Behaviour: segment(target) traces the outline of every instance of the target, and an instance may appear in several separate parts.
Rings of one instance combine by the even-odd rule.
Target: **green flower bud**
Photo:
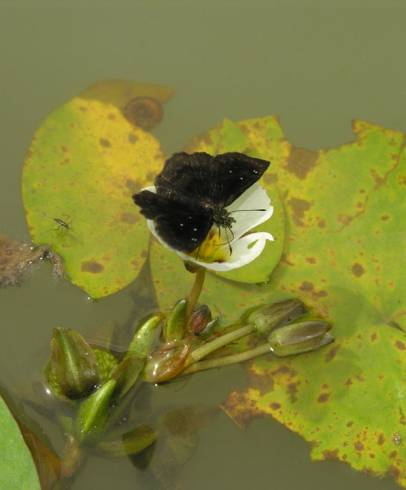
[[[51,341],[51,355],[50,360],[45,370],[45,374],[48,385],[55,395],[59,397],[65,397],[69,399],[75,399],[85,397],[91,393],[95,386],[101,381],[98,373],[96,357],[92,349],[78,332],[71,329],[55,328],[53,334]]]
[[[157,314],[151,317],[142,324],[137,330],[129,346],[127,355],[134,355],[139,358],[146,359],[159,339],[160,328],[159,330],[162,320],[162,315]]]
[[[116,385],[116,380],[112,379],[99,388],[91,395],[86,400],[81,403],[76,421],[76,425],[79,438],[82,441],[88,440],[100,434],[105,428],[108,418],[113,395]]]
[[[247,323],[252,324],[255,328],[256,332],[261,335],[266,335],[276,328],[284,324],[286,324],[296,319],[305,313],[305,306],[299,299],[290,299],[284,301],[262,306],[252,312],[247,319]]]
[[[104,440],[99,443],[98,446],[102,451],[116,457],[130,456],[138,454],[155,442],[157,436],[154,430],[150,427],[146,425],[141,425],[131,431],[124,434],[120,439]]]
[[[186,328],[186,317],[187,301],[184,299],[182,299],[177,302],[172,310],[169,314],[164,324],[163,329],[163,338],[165,342],[179,341],[184,337]]]
[[[318,320],[313,320],[284,326],[276,330],[272,331],[268,338],[271,351],[276,355],[280,357],[303,353],[317,349],[333,341],[333,337],[328,333],[331,328],[330,324],[324,321]]]

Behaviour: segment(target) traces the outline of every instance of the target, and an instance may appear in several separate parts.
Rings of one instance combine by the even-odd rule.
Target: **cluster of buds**
[[[278,356],[295,355],[317,349],[333,341],[329,331],[331,326],[323,320],[309,319],[302,301],[292,299],[251,309],[235,327],[222,328],[217,318],[213,318],[209,308],[205,305],[197,305],[188,317],[186,300],[180,300],[167,315],[159,314],[151,316],[139,326],[124,356],[119,360],[110,351],[92,347],[76,330],[56,328],[51,341],[51,357],[45,369],[46,382],[53,396],[71,407],[70,437],[77,442],[77,448],[85,444],[114,455],[125,455],[138,453],[153,443],[157,436],[152,428],[142,425],[121,434],[119,438],[111,438],[110,432],[117,432],[117,415],[133,393],[135,386],[141,382],[158,383],[166,382],[181,375],[246,360],[268,353]],[[249,348],[235,353],[230,346],[235,346],[235,341],[250,337]]]

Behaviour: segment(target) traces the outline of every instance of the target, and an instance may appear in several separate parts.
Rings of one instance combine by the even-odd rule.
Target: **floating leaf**
[[[23,489],[40,490],[40,485],[34,462],[21,434],[18,425],[12,416],[5,402],[0,397],[0,450],[1,454],[0,465],[0,488],[10,490],[19,490]]]
[[[398,263],[404,255],[406,239],[405,213],[406,159],[404,147],[404,134],[357,120],[354,124],[356,141],[331,150],[312,151],[290,147],[285,161],[273,167],[270,178],[279,189],[283,198],[287,219],[287,236],[283,259],[273,274],[268,289],[271,300],[283,293],[297,296],[334,324],[333,334],[338,339],[334,345],[318,352],[283,360],[262,357],[250,366],[251,382],[248,390],[231,394],[224,408],[240,423],[244,424],[253,416],[269,414],[313,444],[312,457],[316,459],[337,458],[360,470],[367,470],[378,475],[392,473],[400,484],[406,487],[406,451],[402,442],[406,440],[404,390],[406,337],[401,330],[406,324],[405,292],[406,277]],[[270,118],[240,123],[253,145],[253,154],[270,159],[276,144],[269,137]]]
[[[34,244],[47,244],[63,258],[67,277],[94,298],[102,297],[122,289],[136,277],[142,267],[148,248],[148,235],[145,224],[131,198],[132,194],[151,182],[155,174],[161,169],[164,160],[157,140],[151,134],[131,125],[116,106],[96,100],[79,96],[60,107],[49,116],[36,133],[26,160],[23,173],[23,196],[27,220]]]
[[[370,472],[380,476],[390,473],[406,489],[406,413],[404,372],[406,368],[406,308],[405,304],[406,276],[401,265],[406,246],[406,201],[404,197],[406,184],[405,134],[360,121],[354,123],[355,141],[334,149],[314,151],[292,147],[276,127],[274,118],[265,117],[236,124],[247,137],[250,155],[274,161],[265,181],[266,186],[276,186],[283,197],[287,234],[282,259],[272,274],[270,284],[262,286],[239,285],[209,276],[201,300],[217,309],[226,321],[234,320],[247,307],[288,297],[297,297],[332,324],[335,343],[316,352],[283,359],[265,356],[249,364],[250,382],[246,391],[232,393],[223,407],[240,425],[246,425],[251,418],[268,414],[312,443],[312,458],[318,460],[334,458],[346,462],[356,469]],[[152,252],[152,269],[159,299],[166,295],[173,302],[173,290],[181,297],[181,275],[187,289],[192,279],[162,248],[154,245]],[[276,152],[281,158],[273,158]]]
[[[268,243],[260,257],[245,267],[219,274],[225,278],[248,283],[260,283],[268,280],[272,271],[279,261],[282,253],[285,233],[285,218],[281,201],[278,190],[275,186],[268,185],[267,190],[274,208],[274,213],[270,220],[259,226],[255,231],[263,231],[271,233],[274,238],[274,243]],[[212,154],[234,151],[242,152],[248,155],[262,158],[255,147],[255,140],[245,126],[226,119],[219,127],[211,130],[206,134],[194,139],[187,147],[188,152],[202,151]],[[267,136],[272,139],[273,143],[270,147],[266,159],[271,162],[270,168],[261,180],[262,184],[272,182],[271,172],[285,161],[289,152],[289,146],[283,137],[279,124],[275,118],[268,118]]]

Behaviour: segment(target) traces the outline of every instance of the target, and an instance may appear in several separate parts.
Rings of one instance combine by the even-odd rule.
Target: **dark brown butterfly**
[[[141,208],[141,212],[146,218],[154,221],[158,233],[163,240],[173,248],[186,253],[190,253],[202,243],[213,225],[222,228],[230,229],[235,220],[225,208],[233,202],[259,179],[269,166],[270,162],[235,152],[220,154],[215,157],[203,152],[191,154],[182,152],[175,154],[167,160],[162,171],[155,179],[156,194],[146,189],[133,195],[134,202]]]

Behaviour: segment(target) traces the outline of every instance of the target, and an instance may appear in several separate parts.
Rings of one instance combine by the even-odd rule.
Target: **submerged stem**
[[[235,364],[249,360],[257,357],[264,354],[271,352],[269,343],[265,343],[257,347],[244,352],[214,359],[205,360],[198,362],[196,362],[185,369],[182,373],[182,375],[186,375],[205,370],[222,367],[228,365]]]
[[[196,271],[193,285],[191,290],[187,299],[186,318],[186,325],[196,305],[202,290],[205,277],[205,268],[200,268]]]
[[[186,362],[186,366],[192,364],[196,362],[222,347],[232,342],[253,332],[256,328],[252,325],[246,325],[226,334],[220,336],[211,341],[210,341],[199,347],[190,353]]]

